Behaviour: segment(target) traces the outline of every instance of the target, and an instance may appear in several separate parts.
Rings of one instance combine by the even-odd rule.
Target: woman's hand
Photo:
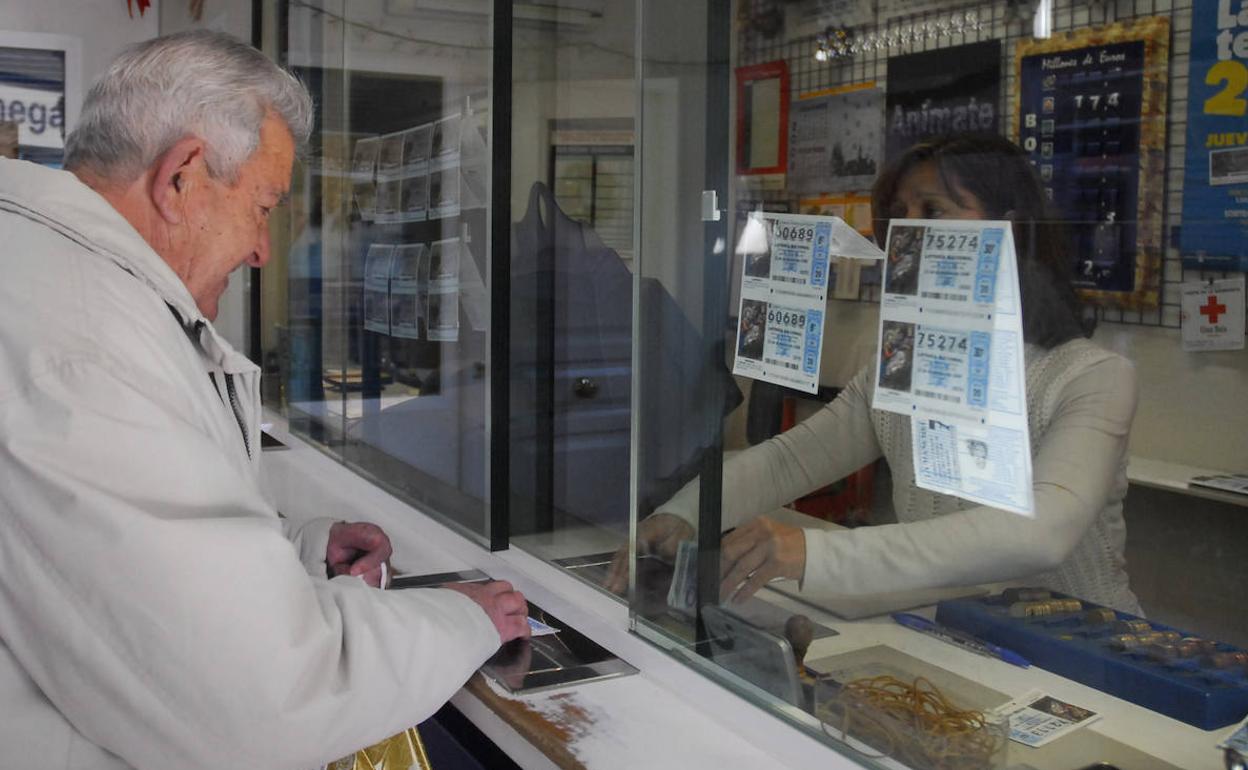
[[[780,523],[765,517],[758,517],[732,531],[721,540],[721,580],[720,593],[721,601],[731,600],[742,603],[773,578],[802,579],[806,558],[805,538],[802,529]]]
[[[675,559],[679,543],[683,540],[692,539],[697,535],[694,528],[683,519],[675,515],[661,513],[650,516],[642,520],[637,527],[637,548],[639,554],[656,554],[670,563]],[[616,594],[622,594],[627,590],[629,570],[628,560],[629,550],[626,546],[617,551],[604,581],[604,587]]]

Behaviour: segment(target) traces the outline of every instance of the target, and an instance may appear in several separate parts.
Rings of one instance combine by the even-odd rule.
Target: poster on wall
[[[999,107],[1001,63],[1001,45],[998,39],[936,50],[890,57],[888,63],[886,110],[886,158],[891,160],[907,148],[922,140],[952,132],[999,133]]]
[[[395,246],[391,244],[374,243],[369,246],[365,256],[364,277],[364,329],[386,335],[390,333],[389,283]]]
[[[788,113],[790,106],[790,80],[787,62],[783,60],[736,68],[736,170],[738,175],[769,175],[784,174],[787,166]]]
[[[1248,271],[1248,121],[1248,27],[1248,15],[1242,7],[1237,14],[1229,0],[1193,0],[1188,87],[1188,105],[1180,246],[1185,268]]]
[[[430,244],[428,260],[426,264],[427,272],[424,282],[428,289],[426,322],[428,330],[428,339],[435,341],[455,341],[459,339],[459,311],[460,237],[435,241]]]
[[[395,246],[390,267],[390,332],[395,338],[420,339],[419,319],[422,311],[422,275],[427,269],[427,245],[422,243],[411,243]]]
[[[1017,45],[1017,138],[1037,169],[1050,201],[1068,226],[1075,283],[1086,301],[1134,310],[1157,307],[1161,254],[1169,32],[1169,17],[1152,17],[1098,28],[1082,29],[1043,40],[1023,40]]]
[[[843,220],[865,237],[872,237],[871,199],[869,194],[861,193],[851,193],[838,195],[823,195],[800,199],[798,203],[800,214],[811,215],[835,216]]]
[[[65,135],[74,125],[81,100],[80,85],[80,44],[77,38],[58,35],[32,34],[0,31],[0,124],[5,127],[4,135],[17,131],[16,157],[60,168],[63,157]]]
[[[787,186],[789,193],[806,194],[870,189],[878,170],[882,148],[884,94],[871,83],[860,85],[820,92],[801,97],[790,106]]]

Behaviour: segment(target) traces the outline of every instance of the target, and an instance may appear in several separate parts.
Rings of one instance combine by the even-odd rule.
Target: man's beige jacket
[[[434,712],[498,646],[499,638],[486,614],[461,594],[442,590],[377,591],[355,578],[324,578],[328,519],[288,534],[258,488],[259,371],[230,347],[200,314],[181,280],[107,202],[68,173],[18,161],[0,160],[0,768],[190,770],[308,770],[415,724]]]

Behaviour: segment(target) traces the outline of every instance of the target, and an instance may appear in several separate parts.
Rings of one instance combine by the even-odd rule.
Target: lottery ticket
[[[672,581],[670,585],[667,600],[669,606],[682,612],[693,613],[696,608],[697,580],[696,574],[697,552],[696,542],[692,540],[684,540],[679,543],[673,573]]]
[[[1026,515],[1033,515],[1032,474],[1026,407],[1022,325],[1019,304],[1017,257],[1009,221],[892,220],[886,245],[873,408],[910,416],[916,485],[920,487]]]
[[[838,217],[755,212],[751,215],[736,247],[742,261],[742,271],[734,374],[784,385],[807,392],[817,392],[831,260],[841,258],[878,259],[883,253]]]
[[[1033,690],[993,710],[997,714],[1008,718],[1011,740],[1033,747],[1039,747],[1097,720],[1100,715],[1096,712],[1055,698],[1039,690]]]
[[[560,629],[548,625],[530,616],[526,618],[531,632],[531,636],[535,637],[555,634],[559,633]]]

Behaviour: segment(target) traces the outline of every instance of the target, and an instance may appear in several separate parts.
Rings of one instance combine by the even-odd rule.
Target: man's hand
[[[682,518],[672,514],[658,513],[643,519],[637,527],[637,547],[640,554],[654,554],[669,562],[674,561],[680,542],[697,536],[694,528]],[[629,570],[628,559],[628,547],[626,546],[617,551],[604,581],[604,587],[616,594],[622,594],[627,590]]]
[[[527,603],[522,594],[505,581],[492,581],[484,583],[452,583],[441,586],[442,588],[459,592],[470,598],[482,608],[493,623],[503,644],[517,638],[526,638],[530,636],[531,631],[527,621],[528,614]]]
[[[373,524],[364,522],[337,522],[331,526],[326,554],[326,561],[331,576],[350,575],[362,577],[369,585],[380,587],[383,563],[387,564],[392,552],[390,540],[381,528]]]
[[[806,559],[805,538],[802,529],[780,523],[765,517],[758,517],[730,532],[721,540],[721,578],[720,595],[721,601],[733,600],[742,603],[773,578],[802,579]]]

